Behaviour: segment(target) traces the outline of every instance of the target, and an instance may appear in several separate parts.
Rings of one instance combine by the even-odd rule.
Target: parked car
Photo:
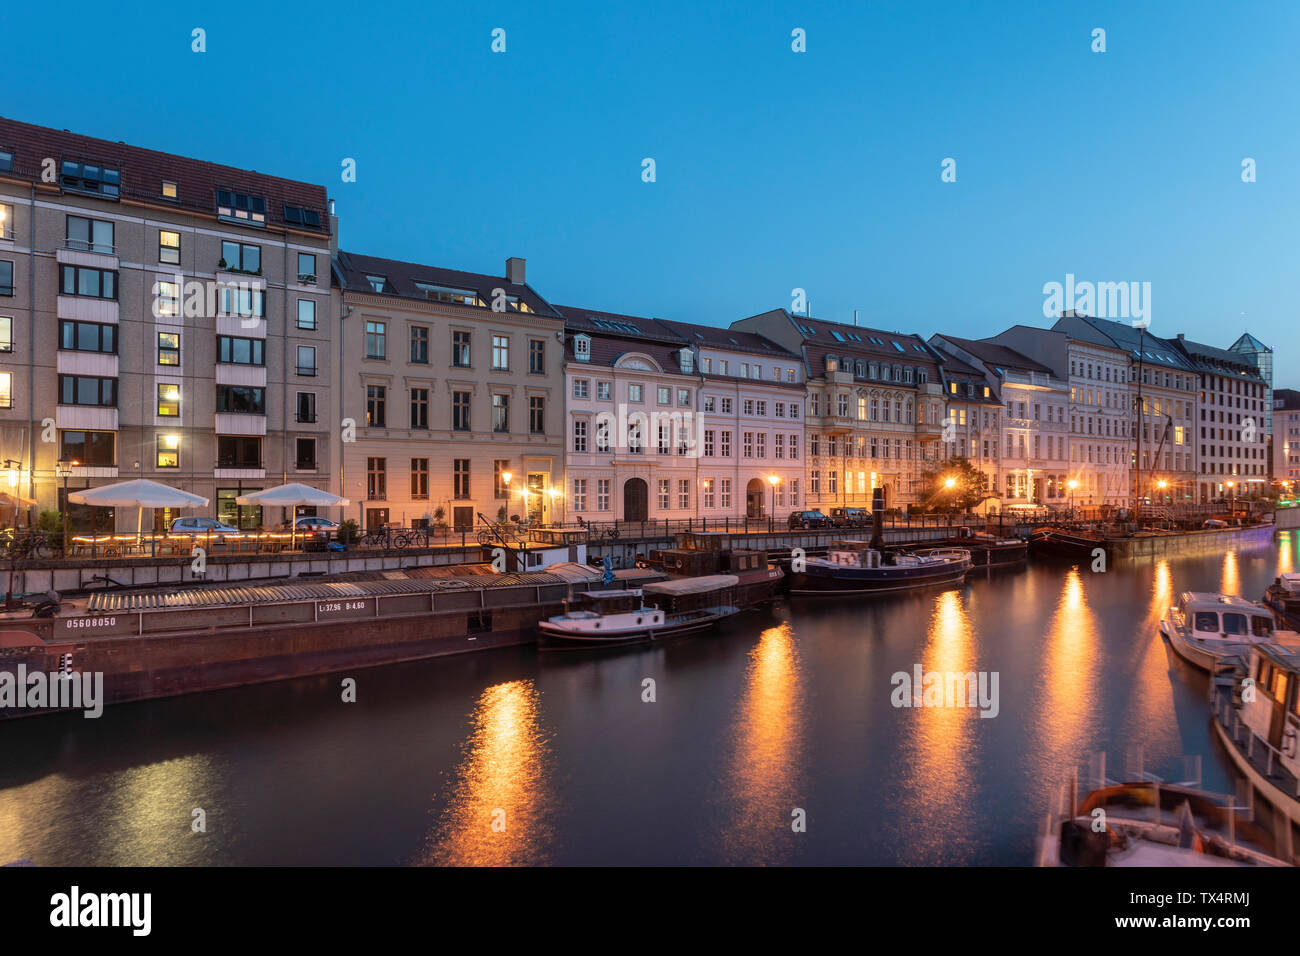
[[[323,517],[303,515],[296,519],[296,529],[300,531],[321,532],[333,532],[339,530],[339,523]],[[286,520],[281,527],[287,529],[291,528],[291,523]]]
[[[801,528],[805,529],[826,528],[831,526],[830,518],[818,510],[793,511],[789,516],[787,523],[789,529]]]
[[[852,528],[868,527],[871,523],[871,513],[865,509],[858,507],[850,507],[848,508],[835,508],[831,510],[830,519],[832,526],[839,528],[847,527]]]
[[[230,534],[243,534],[240,529],[227,525],[215,519],[199,517],[183,517],[172,520],[169,530],[169,534],[207,536],[222,536]]]

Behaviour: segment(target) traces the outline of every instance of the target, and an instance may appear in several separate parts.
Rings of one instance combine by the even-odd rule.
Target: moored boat
[[[965,527],[951,537],[930,542],[934,547],[963,549],[970,552],[973,567],[1013,567],[1025,562],[1028,557],[1029,545],[1027,540],[1016,537],[1003,537]]]
[[[926,551],[884,552],[859,541],[830,542],[826,558],[810,557],[791,562],[788,578],[790,593],[797,595],[867,594],[895,593],[937,586],[949,586],[961,583],[972,566],[971,553],[965,549],[937,548]]]
[[[1056,557],[1077,560],[1089,560],[1095,557],[1098,548],[1105,552],[1109,549],[1106,536],[1099,531],[1065,529],[1057,527],[1041,527],[1033,530],[1030,539],[1030,548],[1035,557]]]
[[[1289,627],[1300,630],[1300,573],[1291,572],[1280,575],[1265,591],[1264,601]]]
[[[566,604],[564,613],[542,620],[538,627],[545,641],[544,648],[614,647],[675,637],[709,628],[742,610],[735,596],[742,581],[735,575],[722,574],[652,583],[639,588],[582,592]]]
[[[1238,596],[1208,592],[1183,592],[1167,610],[1159,625],[1161,634],[1180,657],[1202,670],[1210,671],[1218,661],[1229,655],[1246,653],[1251,644],[1279,641],[1300,642],[1300,634],[1275,630],[1273,614],[1269,609]]]

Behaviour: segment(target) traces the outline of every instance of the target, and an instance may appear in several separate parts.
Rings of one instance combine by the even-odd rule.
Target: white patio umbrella
[[[330,507],[337,506],[346,506],[351,503],[347,499],[302,483],[293,482],[238,496],[235,501],[241,505],[255,505],[277,507],[292,507],[293,513],[291,524],[291,546],[296,544],[296,510],[298,506]]]
[[[142,512],[144,507],[155,508],[175,508],[208,506],[208,498],[178,489],[159,482],[146,479],[136,479],[70,493],[68,497],[69,502],[101,507],[137,506],[137,541],[142,537]]]

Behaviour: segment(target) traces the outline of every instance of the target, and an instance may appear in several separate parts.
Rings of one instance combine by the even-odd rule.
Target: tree
[[[967,512],[992,496],[988,491],[988,480],[986,475],[964,457],[958,456],[941,463],[933,470],[925,472],[924,477],[928,491],[927,504],[936,511],[952,511],[963,510]]]

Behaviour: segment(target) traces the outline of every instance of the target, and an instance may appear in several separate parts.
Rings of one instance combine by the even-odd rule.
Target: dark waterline
[[[510,649],[112,708],[96,721],[70,715],[0,722],[0,862],[27,856],[40,865],[548,863],[565,864],[1030,864],[1043,813],[1073,765],[1105,750],[1113,772],[1140,746],[1146,769],[1171,779],[1183,776],[1183,755],[1202,755],[1205,786],[1231,792],[1234,777],[1210,730],[1203,675],[1170,658],[1154,626],[1173,595],[1187,589],[1231,591],[1255,600],[1278,573],[1300,567],[1295,532],[1250,549],[1117,563],[1104,573],[1058,565],[973,576],[963,588],[894,599],[785,602],[743,615],[722,631],[651,648],[596,654],[540,654],[533,648]],[[969,708],[895,708],[891,675],[916,666],[939,672],[998,672],[999,714],[988,720]],[[343,704],[339,682],[348,675],[357,680],[357,703]],[[206,833],[191,832],[193,809],[206,811]],[[806,813],[806,833],[790,828],[795,807]],[[655,702],[643,702],[644,679],[654,680]]]

